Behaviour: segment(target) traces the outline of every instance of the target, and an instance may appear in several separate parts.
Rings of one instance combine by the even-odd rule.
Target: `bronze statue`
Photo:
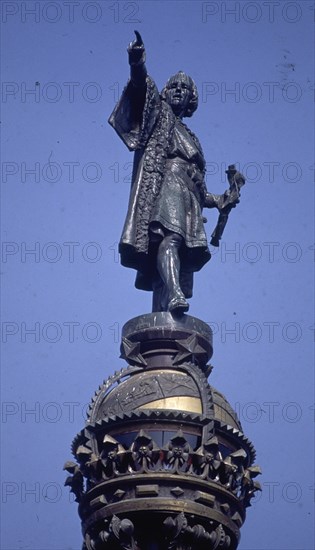
[[[131,73],[130,79],[110,118],[109,122],[130,150],[135,152],[132,180],[128,211],[119,246],[122,265],[136,269],[137,273],[135,285],[138,289],[153,290],[153,311],[165,311],[184,313],[190,307],[186,299],[192,297],[193,273],[200,270],[211,257],[207,242],[202,209],[216,207],[219,211],[219,221],[212,235],[211,245],[218,246],[230,211],[239,201],[239,189],[246,181],[232,164],[227,171],[230,189],[222,195],[215,195],[207,191],[205,180],[205,160],[199,140],[183,122],[182,118],[192,116],[198,105],[198,94],[196,86],[192,79],[181,71],[170,78],[161,93],[147,72],[145,64],[145,50],[140,34],[135,30],[136,39],[130,43],[128,50]]]
[[[210,241],[217,247],[231,210],[239,200],[239,191],[245,180],[232,164],[228,167],[227,176],[230,187],[223,195],[208,194],[205,183],[205,161],[198,139],[182,122],[183,116],[191,116],[197,107],[198,95],[193,80],[181,71],[171,77],[160,94],[145,68],[145,50],[138,32],[128,49],[131,72],[131,78],[109,121],[129,148],[135,152],[129,207],[120,243],[121,263],[137,270],[136,287],[153,291],[153,313],[142,314],[125,323],[121,331],[121,356],[128,366],[114,373],[99,387],[88,408],[86,425],[73,440],[72,450],[75,460],[66,462],[64,469],[69,473],[66,482],[78,503],[84,539],[82,550],[236,550],[247,508],[260,485],[254,479],[261,471],[255,464],[255,449],[245,435],[235,412],[223,395],[209,384],[207,378],[212,369],[213,335],[209,324],[184,313],[188,308],[187,298],[192,294],[193,276],[210,258],[202,213],[203,207],[219,209],[219,219]]]

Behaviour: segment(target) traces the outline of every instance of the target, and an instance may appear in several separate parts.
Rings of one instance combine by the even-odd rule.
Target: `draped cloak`
[[[183,244],[180,249],[182,288],[186,297],[192,296],[192,273],[199,270],[211,258],[203,223],[202,208],[206,191],[204,180],[205,162],[200,144],[196,136],[176,117],[171,108],[160,96],[157,87],[151,78],[147,75],[145,88],[137,88],[129,81],[109,120],[109,122],[130,150],[135,151],[131,186],[128,209],[119,247],[122,265],[138,270],[135,287],[145,290],[153,290],[152,285],[157,276],[156,257],[159,236],[169,232],[179,233],[183,238]]]

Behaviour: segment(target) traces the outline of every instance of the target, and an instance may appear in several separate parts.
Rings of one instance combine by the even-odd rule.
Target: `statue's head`
[[[184,72],[180,71],[178,73],[170,77],[161,93],[161,97],[171,106],[173,111],[177,116],[188,117],[192,116],[198,105],[198,92],[195,84],[191,77],[187,75]]]

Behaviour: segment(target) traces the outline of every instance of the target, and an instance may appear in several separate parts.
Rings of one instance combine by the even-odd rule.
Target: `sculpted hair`
[[[169,78],[165,86],[162,90],[160,95],[163,100],[166,100],[166,92],[170,87],[175,78],[176,79],[185,80],[189,84],[191,91],[191,98],[188,104],[185,112],[183,117],[191,117],[196,110],[198,106],[198,93],[197,88],[192,78],[182,71],[180,71]]]

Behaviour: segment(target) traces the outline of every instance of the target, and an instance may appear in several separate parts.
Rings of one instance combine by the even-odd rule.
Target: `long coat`
[[[146,290],[152,290],[152,282],[156,274],[157,234],[166,230],[180,234],[184,238],[180,253],[182,274],[191,274],[191,287],[193,272],[199,270],[211,257],[203,224],[202,209],[206,188],[204,181],[205,163],[200,143],[196,137],[174,114],[171,108],[161,97],[153,80],[148,75],[145,90],[135,88],[130,81],[123,92],[122,96],[109,119],[110,123],[130,150],[135,152],[131,188],[127,215],[119,245],[122,265],[137,269],[136,287]],[[186,288],[185,296],[189,297],[192,289]]]

